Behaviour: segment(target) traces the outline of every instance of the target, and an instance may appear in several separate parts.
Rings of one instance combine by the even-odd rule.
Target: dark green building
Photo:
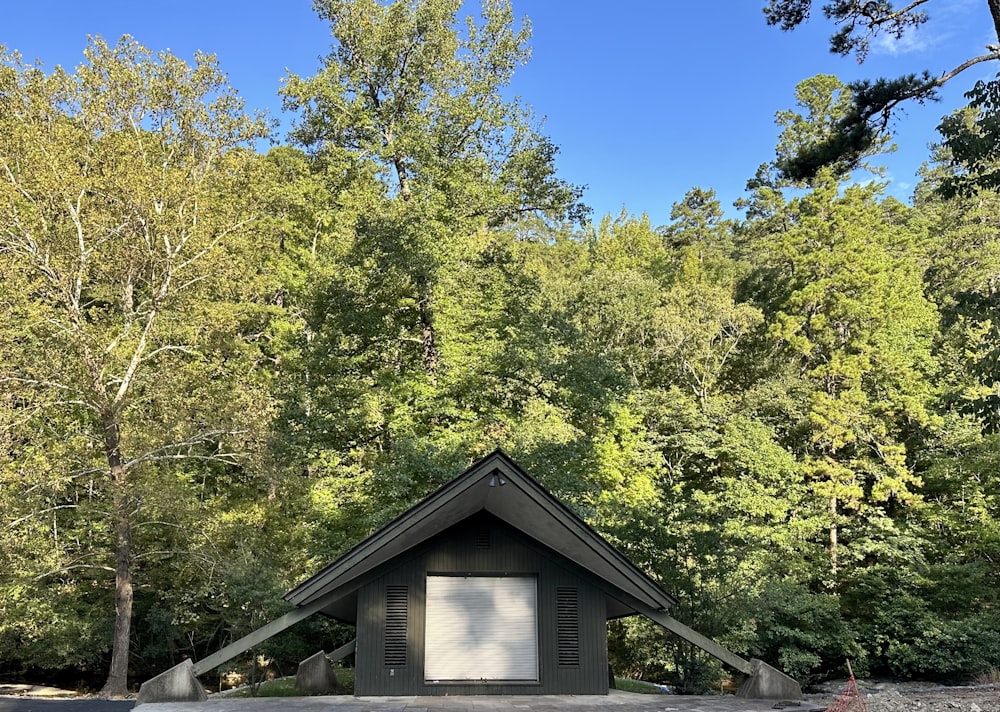
[[[609,685],[605,621],[651,609],[665,611],[676,601],[502,453],[496,451],[346,553],[284,597],[300,608],[326,599],[319,611],[357,627],[355,695],[515,694],[607,694]]]

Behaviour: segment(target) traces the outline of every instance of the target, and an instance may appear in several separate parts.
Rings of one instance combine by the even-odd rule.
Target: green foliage
[[[973,195],[957,195],[943,199],[944,187],[956,176],[947,148],[941,147],[935,155],[936,163],[926,171],[926,189],[917,194],[922,211],[926,214],[932,231],[941,236],[934,245],[926,279],[929,293],[940,305],[943,321],[938,339],[937,356],[945,376],[945,403],[961,414],[974,417],[990,432],[1000,432],[1000,332],[996,315],[997,298],[1000,293],[1000,241],[993,226],[1000,215],[1000,195],[995,191],[979,190]]]
[[[125,574],[134,590],[134,625],[126,637],[135,676],[148,676],[186,657],[201,658],[283,612],[282,593],[480,457],[500,446],[678,599],[673,615],[746,657],[759,656],[805,682],[840,673],[848,658],[859,672],[955,679],[996,665],[1000,581],[1000,383],[998,194],[992,181],[993,84],[976,89],[972,107],[944,122],[945,141],[910,207],[882,196],[879,185],[843,185],[853,169],[886,146],[882,121],[898,99],[933,89],[927,77],[849,85],[821,75],[798,85],[798,110],[781,112],[777,155],[752,181],[745,222],[728,221],[712,190],[695,187],[674,204],[667,226],[626,214],[583,225],[579,189],[557,178],[554,148],[520,101],[506,98],[512,72],[528,57],[529,26],[498,0],[462,24],[457,0],[324,2],[316,8],[332,28],[333,48],[313,78],[288,77],[282,93],[301,117],[291,145],[256,154],[246,147],[267,125],[245,112],[209,56],[187,63],[124,40],[114,48],[96,39],[77,73],[45,72],[8,54],[0,66],[0,380],[0,672],[74,668],[95,678],[105,669],[117,635],[115,576]],[[649,623],[631,619],[610,624],[609,650],[616,672],[697,692],[715,688],[721,664]],[[353,634],[342,626],[310,620],[249,652],[232,671],[284,670],[319,647],[334,648]],[[888,13],[887,3],[840,3],[826,9],[863,34],[840,33],[838,52],[865,52],[863,12]],[[788,30],[808,16],[810,2],[771,2],[768,17]],[[882,30],[918,25],[912,12]]]
[[[303,119],[293,135],[296,141],[329,157],[344,157],[353,163],[370,164],[393,196],[422,203],[447,195],[450,205],[432,207],[443,221],[478,219],[497,226],[526,213],[583,218],[587,212],[578,202],[581,191],[556,177],[552,166],[557,148],[533,130],[528,110],[517,102],[509,102],[501,95],[517,67],[528,59],[530,27],[526,22],[517,30],[510,4],[502,0],[484,1],[479,23],[470,16],[462,29],[457,16],[462,4],[453,0],[427,0],[389,3],[325,0],[315,5],[321,18],[330,23],[335,45],[314,78],[288,77],[283,91],[288,107],[303,110]]]
[[[630,688],[649,684],[636,682],[640,680],[654,681],[658,684],[669,684],[674,691],[683,694],[703,694],[716,688],[717,681],[723,676],[720,663],[708,657],[686,642],[680,641],[646,619],[630,618],[609,622],[609,654],[615,673],[631,679],[632,685],[618,685],[618,689],[637,691]]]
[[[868,157],[893,150],[888,144],[889,138],[869,123],[872,115],[872,105],[877,105],[881,99],[875,97],[873,88],[863,83],[845,85],[832,75],[818,75],[798,83],[796,90],[796,100],[805,115],[790,111],[777,112],[776,122],[783,127],[777,148],[774,166],[783,181],[799,186],[811,183],[824,167],[840,178],[845,178],[853,171],[860,168],[876,171],[863,162]],[[885,93],[884,86],[879,92]]]
[[[860,548],[868,546],[867,519],[877,520],[883,512],[914,502],[920,481],[906,457],[908,440],[933,425],[931,376],[935,367],[931,347],[937,320],[936,310],[924,297],[918,256],[922,238],[921,224],[910,221],[905,209],[895,201],[876,202],[874,189],[853,186],[838,196],[835,182],[829,180],[789,205],[796,224],[791,229],[762,239],[762,246],[787,288],[767,307],[772,313],[768,334],[784,347],[788,362],[796,364],[808,405],[788,443],[799,456],[817,497],[829,501],[829,551],[832,577],[836,579],[841,549],[847,541],[838,536],[841,524],[849,524]],[[841,520],[846,509],[850,519]]]
[[[255,690],[247,689],[234,692],[226,697],[240,698],[257,697],[296,697],[304,695],[296,689],[294,676],[276,679],[263,681]],[[335,673],[343,695],[352,695],[354,684],[354,668],[336,668]]]
[[[14,279],[0,287],[4,312],[0,340],[5,356],[0,377],[5,389],[0,428],[7,443],[0,466],[5,529],[19,545],[4,549],[13,579],[4,596],[47,603],[18,611],[21,620],[4,624],[23,663],[59,667],[80,664],[93,668],[113,659],[105,691],[118,695],[126,691],[133,595],[145,606],[145,587],[165,573],[158,563],[187,555],[207,565],[194,577],[203,576],[222,555],[201,553],[177,531],[205,537],[212,517],[249,492],[258,493],[266,477],[249,469],[261,455],[270,410],[254,341],[269,328],[267,262],[274,256],[249,228],[258,207],[242,197],[257,158],[244,147],[267,133],[266,121],[247,113],[211,57],[198,54],[192,66],[168,53],[154,54],[127,37],[114,46],[94,38],[85,51],[86,61],[71,75],[59,68],[49,73],[5,54],[0,75],[0,157],[4,178],[0,186],[0,270]],[[189,559],[179,580],[190,581],[195,567]],[[32,647],[34,640],[50,641],[43,656]],[[71,635],[83,644],[54,644]]]
[[[982,561],[926,565],[905,570],[887,567],[873,568],[853,582],[849,596],[844,596],[844,609],[852,614],[860,642],[864,642],[869,651],[870,665],[902,677],[958,681],[968,674],[988,669],[1000,650],[998,631],[996,572]]]
[[[870,39],[880,32],[899,39],[909,30],[919,27],[928,20],[928,14],[915,8],[921,3],[908,5],[902,9],[896,8],[887,0],[878,0],[874,2],[859,0],[836,0],[822,6],[824,16],[842,27],[830,38],[830,48],[832,52],[843,55],[854,54],[859,62],[863,62],[870,50]],[[813,0],[769,0],[763,11],[769,25],[779,25],[782,30],[788,31],[794,29],[810,18]]]
[[[977,673],[989,669],[1000,652],[1000,635],[996,630],[996,616],[971,616],[967,619],[955,621],[941,621],[929,615],[923,622],[927,627],[912,641],[904,641],[891,645],[888,652],[890,667],[894,674],[905,677],[956,680],[962,680],[973,671]]]
[[[893,79],[864,80],[850,83],[843,89],[850,99],[838,108],[837,117],[812,140],[798,145],[795,151],[779,160],[777,166],[782,176],[793,182],[812,181],[827,167],[845,175],[856,169],[865,167],[864,161],[866,157],[880,152],[890,138],[887,132],[892,109],[900,103],[913,99],[919,103],[937,99],[936,90],[940,83],[926,72],[920,75],[913,74]]]
[[[754,656],[762,659],[776,661],[779,668],[803,684],[833,674],[838,674],[848,658],[857,674],[865,675],[868,664],[866,641],[859,640],[841,609],[841,602],[836,595],[810,592],[806,587],[788,582],[777,581],[768,585],[755,603],[758,636],[753,649]]]
[[[282,678],[275,680],[265,681],[257,689],[251,688],[250,696],[257,697],[293,697],[302,695],[295,688],[295,682],[294,678]],[[245,695],[235,695],[233,696],[240,697]]]
[[[837,173],[853,170],[872,149],[885,141],[894,111],[907,101],[925,102],[938,99],[937,89],[967,69],[980,63],[1000,59],[1000,45],[988,44],[986,54],[969,59],[950,71],[932,77],[931,72],[913,73],[892,79],[860,80],[849,85],[851,99],[836,121],[824,129],[820,138],[800,146],[798,151],[778,164],[781,174],[792,181],[807,181],[816,177],[823,168],[833,168]],[[897,41],[921,27],[930,18],[923,8],[923,0],[897,7],[889,0],[836,0],[822,5],[824,16],[840,27],[830,38],[830,51],[844,56],[853,54],[858,63],[863,63],[869,52],[872,40],[881,37]],[[770,0],[763,10],[768,24],[775,25],[786,31],[793,30],[810,18],[813,0]],[[1000,40],[1000,6],[991,0],[988,4],[997,36]],[[978,82],[970,97],[983,101],[983,82]],[[955,134],[956,147],[969,147],[976,142],[960,138]],[[973,148],[973,155],[984,157],[984,149]],[[950,130],[957,128],[945,121]]]
[[[942,120],[939,130],[950,153],[950,163],[958,170],[943,181],[941,188],[946,196],[973,195],[978,187],[992,192],[1000,188],[1000,108],[1000,79],[987,82],[980,81],[965,95],[970,101],[967,109],[956,112]]]
[[[545,370],[552,369],[538,339],[539,320],[553,320],[533,297],[532,248],[502,226],[531,217],[542,222],[583,218],[579,189],[555,177],[555,147],[535,130],[527,108],[503,96],[513,72],[528,56],[529,25],[516,23],[508,2],[486,2],[478,19],[458,20],[459,2],[430,0],[414,3],[326,2],[316,5],[321,17],[330,22],[335,45],[315,77],[289,77],[283,90],[288,105],[303,112],[293,138],[311,153],[295,159],[295,176],[309,196],[281,196],[293,206],[321,203],[334,208],[320,217],[305,263],[313,276],[296,296],[304,319],[284,395],[283,429],[292,433],[291,450],[310,475],[308,521],[319,551],[339,552],[443,482],[445,478],[502,443],[518,453],[546,447],[533,428],[516,428],[531,419],[562,418],[547,396],[560,397]],[[566,433],[545,437],[563,445]],[[343,170],[357,178],[344,182]]]

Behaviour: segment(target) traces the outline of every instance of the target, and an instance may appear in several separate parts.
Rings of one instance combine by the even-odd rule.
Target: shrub
[[[751,649],[754,656],[766,661],[776,663],[778,667],[804,685],[822,678],[841,668],[849,658],[857,671],[863,671],[867,665],[867,656],[859,644],[852,628],[842,616],[839,597],[835,595],[815,593],[803,586],[787,582],[773,582],[766,587],[758,602],[759,610],[757,619],[758,643]]]

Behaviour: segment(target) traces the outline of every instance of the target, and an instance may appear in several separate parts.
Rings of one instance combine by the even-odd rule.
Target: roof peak
[[[285,595],[285,599],[298,606],[306,605],[324,597],[352,591],[352,582],[428,540],[445,529],[481,511],[485,511],[589,571],[622,594],[654,609],[665,609],[675,603],[674,599],[522,468],[502,450],[497,448],[382,527],[316,574]]]

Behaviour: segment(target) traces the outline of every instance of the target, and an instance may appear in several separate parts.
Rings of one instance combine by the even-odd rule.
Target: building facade
[[[328,601],[320,612],[356,626],[355,689],[356,695],[608,694],[607,619],[635,614],[643,605],[665,611],[675,600],[499,451],[481,461],[286,595],[297,607]]]
[[[382,574],[359,590],[358,607],[355,691],[357,695],[511,694],[606,694],[608,690],[605,595],[593,576],[490,515],[480,513],[450,528],[413,553],[386,567]]]

